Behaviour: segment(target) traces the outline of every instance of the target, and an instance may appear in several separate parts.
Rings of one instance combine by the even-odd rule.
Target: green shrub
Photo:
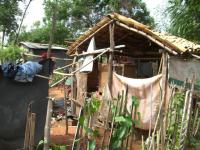
[[[0,59],[2,62],[9,61],[16,61],[16,60],[21,58],[21,54],[25,51],[24,49],[19,47],[15,45],[9,45],[9,46],[3,49],[0,49]]]

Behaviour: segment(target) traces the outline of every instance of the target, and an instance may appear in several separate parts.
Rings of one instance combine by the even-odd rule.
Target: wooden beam
[[[177,55],[178,53],[174,51],[162,43],[155,39],[151,36],[141,31],[134,28],[132,28],[128,26],[117,21],[116,20],[116,24],[131,31],[135,32],[141,35],[142,35],[147,38],[153,42],[157,44],[168,51],[170,53],[174,55]]]
[[[71,74],[65,74],[67,75],[63,77],[63,78],[52,85],[50,86],[53,87],[61,82],[65,79],[70,76],[74,76],[72,75],[76,73],[79,71],[83,68],[85,67],[94,61],[107,52],[109,51],[107,50],[105,50],[105,51],[101,53],[94,58],[89,62],[83,66],[82,66],[76,70],[70,73]]]
[[[92,51],[94,52],[83,52],[82,54],[78,54],[72,55],[70,56],[73,57],[75,56],[80,57],[85,56],[98,54],[104,52],[106,50],[110,50],[107,52],[113,52],[109,49],[111,48],[101,48],[103,49],[99,49]],[[123,48],[126,46],[124,45],[120,45],[113,47],[116,49]]]
[[[114,56],[113,52],[115,47],[114,38],[114,25],[113,23],[109,25],[110,40],[110,49],[111,53],[109,54],[108,69],[108,85],[111,91],[112,87],[112,82],[113,68],[113,54]]]
[[[104,28],[108,25],[112,23],[114,21],[112,20],[108,22],[101,27],[100,27],[95,31],[91,34],[85,39],[76,45],[72,50],[73,52],[75,49],[79,49],[77,48],[89,39],[93,37],[93,36]],[[89,29],[88,33],[90,31]],[[73,45],[72,44],[72,46],[73,46]]]

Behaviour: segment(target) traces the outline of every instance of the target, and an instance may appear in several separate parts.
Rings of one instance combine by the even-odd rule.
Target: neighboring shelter
[[[1,93],[0,110],[0,149],[5,150],[24,149],[25,134],[28,135],[25,131],[27,124],[28,110],[31,103],[30,113],[35,113],[36,117],[35,122],[35,127],[28,127],[30,131],[30,128],[33,131],[32,136],[32,142],[35,142],[29,147],[36,147],[39,142],[43,139],[47,108],[49,80],[37,76],[33,78],[33,82],[26,83],[16,82],[11,79],[4,77],[2,72],[0,72],[0,89]],[[49,68],[49,60],[43,65],[43,69],[38,75],[47,77],[50,75]],[[30,120],[30,115],[29,118]]]
[[[146,26],[130,18],[115,13],[106,16],[98,23],[94,27],[90,29],[76,40],[69,48],[67,54],[76,57],[80,58],[88,55],[92,55],[96,56],[106,50],[108,47],[110,50],[99,58],[97,61],[94,61],[93,71],[89,73],[79,73],[76,75],[77,79],[77,87],[79,87],[77,91],[77,99],[81,101],[83,93],[99,91],[102,92],[103,88],[107,83],[111,88],[112,84],[111,82],[112,74],[113,70],[119,74],[126,77],[135,78],[146,78],[151,77],[158,74],[159,71],[161,73],[162,64],[161,61],[162,54],[167,60],[166,53],[169,56],[173,56],[183,58],[188,58],[194,56],[197,58],[199,58],[198,54],[200,54],[200,46],[194,43],[184,39],[164,33],[155,32],[151,30]],[[94,36],[96,47],[96,52],[90,53],[86,52],[88,46],[90,41]],[[125,45],[118,49],[114,47],[120,45]],[[166,68],[168,67],[167,62],[164,62]]]
[[[60,46],[54,45],[52,45],[51,51],[51,55],[57,59],[55,59],[56,61],[56,67],[61,67],[69,63],[70,59],[66,59],[68,58],[66,54],[67,50],[68,49]],[[49,44],[45,44],[29,42],[20,42],[20,45],[28,50],[28,53],[32,53],[32,54],[41,56],[47,52]]]

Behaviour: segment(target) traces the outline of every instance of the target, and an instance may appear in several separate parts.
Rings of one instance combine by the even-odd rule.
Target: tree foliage
[[[146,4],[140,0],[73,0],[73,2],[69,3],[68,1],[68,6],[70,6],[70,9],[68,9],[68,15],[66,18],[66,22],[71,28],[74,32],[73,32],[75,36],[78,35],[84,31],[91,27],[95,24],[104,16],[112,12],[116,12],[125,16],[130,17],[142,23],[152,26],[154,26],[154,21],[152,17],[151,18],[148,9],[147,11]]]
[[[57,13],[56,17],[57,23],[57,27],[54,35],[55,43],[60,44],[64,44],[64,39],[72,39],[77,37],[89,28],[93,26],[104,16],[112,12],[116,12],[126,16],[134,19],[140,22],[150,26],[154,26],[154,22],[153,18],[149,14],[149,12],[146,7],[145,3],[142,2],[142,0],[72,0],[57,0],[57,2],[47,0],[45,4],[45,17],[43,20],[43,26],[36,27],[27,33],[23,32],[20,37],[21,40],[27,40],[35,42],[48,42],[48,38],[52,19],[52,7],[57,7]]]
[[[171,20],[171,24],[169,30],[171,33],[185,38],[191,40],[198,42],[200,42],[200,35],[199,37],[200,31],[200,16],[199,18],[200,10],[200,1],[198,0],[169,0],[169,5],[167,10],[170,16]]]
[[[19,7],[19,2],[23,0],[1,0],[0,3],[0,31],[3,32],[2,42],[2,44],[4,40],[4,36],[7,35],[8,35],[13,32],[17,32],[16,31],[18,27],[17,20],[17,16],[21,15],[21,13]]]
[[[2,62],[11,61],[15,61],[20,58],[21,58],[21,54],[24,52],[24,49],[19,47],[15,45],[9,45],[9,46],[3,49],[0,49],[0,59]]]

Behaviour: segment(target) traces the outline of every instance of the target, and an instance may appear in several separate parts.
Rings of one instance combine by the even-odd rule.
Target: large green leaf
[[[96,146],[96,142],[92,140],[92,142],[90,139],[89,144],[89,150],[94,150]]]

